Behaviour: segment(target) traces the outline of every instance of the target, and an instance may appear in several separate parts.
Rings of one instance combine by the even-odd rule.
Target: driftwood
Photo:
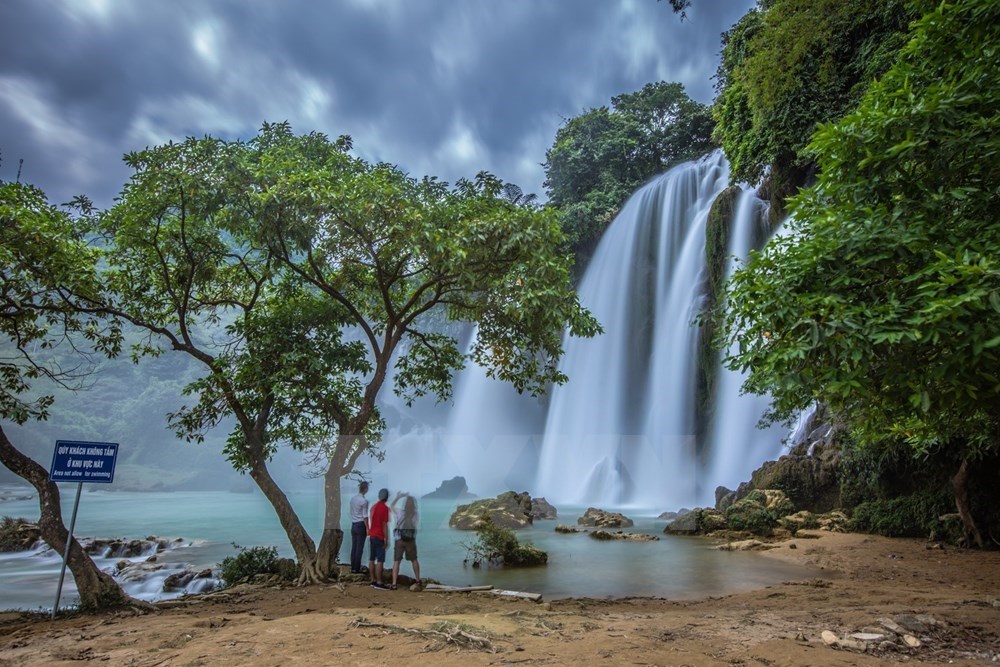
[[[535,602],[540,602],[543,594],[514,591],[509,590],[493,589],[495,590],[483,591],[480,592],[487,592],[498,596],[529,600]]]
[[[459,625],[445,622],[436,625],[437,629],[424,630],[381,623],[373,623],[362,617],[358,617],[350,626],[354,628],[371,628],[393,633],[420,637],[458,646],[493,653],[497,651],[490,639],[472,634],[462,629]]]
[[[423,589],[428,591],[449,592],[478,592],[493,590],[493,585],[461,586],[452,586],[440,584],[429,584]]]

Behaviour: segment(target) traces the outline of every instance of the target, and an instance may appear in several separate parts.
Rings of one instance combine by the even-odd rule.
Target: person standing
[[[392,510],[396,513],[395,505],[401,497],[405,497],[403,508],[397,515],[394,533],[394,558],[391,589],[396,590],[398,577],[401,564],[404,555],[411,564],[417,586],[422,587],[419,563],[417,556],[416,534],[419,520],[415,498],[411,495],[400,492],[396,494],[391,506]]]
[[[369,504],[365,496],[369,488],[368,481],[361,481],[358,488],[360,492],[350,500],[351,532],[352,543],[351,548],[350,566],[352,574],[365,573],[361,566],[365,542],[368,534],[369,510]]]
[[[370,554],[369,569],[372,577],[371,587],[381,589],[389,589],[383,580],[383,576],[390,511],[386,502],[389,496],[389,489],[383,488],[378,491],[378,500],[371,510],[369,526]]]

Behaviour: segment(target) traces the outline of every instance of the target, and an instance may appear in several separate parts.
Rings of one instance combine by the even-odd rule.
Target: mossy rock
[[[0,522],[0,553],[23,551],[30,549],[41,537],[40,529],[37,523],[33,523],[21,518],[13,518],[5,515]]]
[[[519,544],[512,555],[505,559],[504,564],[518,566],[528,566],[543,565],[547,564],[548,556],[547,552],[540,549],[531,544]]]
[[[743,531],[762,536],[769,536],[778,524],[777,518],[761,501],[748,497],[735,502],[727,510],[725,515],[730,531]],[[758,494],[761,492],[753,492],[753,494]]]
[[[820,528],[820,524],[817,516],[809,511],[803,510],[779,518],[779,524],[784,528],[794,533],[801,529],[812,530]]]
[[[785,493],[778,489],[755,489],[746,496],[746,499],[750,499],[762,505],[778,519],[795,512],[795,507]]]
[[[458,506],[449,519],[449,526],[456,529],[465,530],[478,530],[487,520],[496,526],[514,530],[524,528],[533,524],[532,503],[530,496],[527,492],[517,493],[509,491],[501,494],[495,498],[481,499],[468,504]]]

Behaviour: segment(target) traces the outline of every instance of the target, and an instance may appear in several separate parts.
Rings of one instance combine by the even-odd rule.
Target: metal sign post
[[[50,482],[77,482],[77,490],[59,578],[56,597],[51,617],[54,621],[58,609],[65,572],[68,561],[83,483],[112,483],[117,455],[118,443],[108,443],[58,440],[56,443],[49,475]]]

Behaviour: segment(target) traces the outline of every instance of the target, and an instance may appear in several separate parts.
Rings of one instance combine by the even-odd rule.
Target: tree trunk
[[[341,527],[341,510],[340,475],[343,457],[339,451],[345,440],[340,437],[335,455],[330,462],[324,477],[324,494],[325,502],[324,525],[317,558],[319,570],[327,576],[336,578],[339,573],[336,563],[340,548],[343,541],[343,531]]]
[[[39,526],[42,538],[51,548],[64,555],[69,532],[63,523],[59,489],[55,483],[48,481],[48,472],[36,462],[16,449],[0,426],[0,461],[10,470],[32,484],[38,493],[40,508]],[[90,611],[130,605],[149,608],[149,604],[134,599],[127,595],[110,575],[101,571],[74,537],[68,555],[67,566],[74,578],[80,597],[81,608]]]
[[[963,459],[958,471],[951,480],[955,495],[957,509],[963,524],[966,542],[982,548],[983,542],[981,534],[975,522],[971,509],[968,486],[969,476],[969,463],[968,459]]]
[[[305,585],[325,581],[325,576],[318,570],[315,543],[304,528],[287,497],[272,478],[262,456],[257,456],[249,474],[273,507],[293,549],[301,569],[298,584]],[[262,452],[262,447],[254,449]]]

